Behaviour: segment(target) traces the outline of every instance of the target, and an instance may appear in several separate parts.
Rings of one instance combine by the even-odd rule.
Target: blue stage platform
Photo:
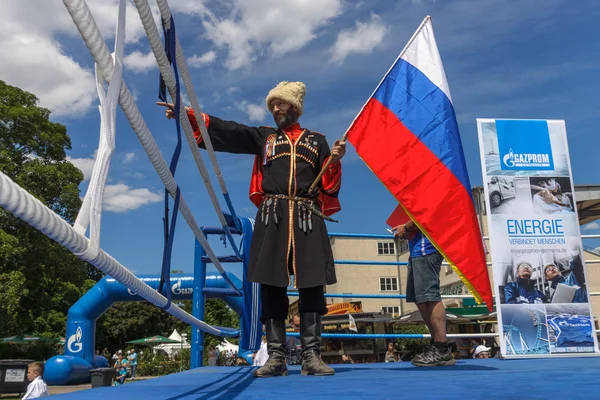
[[[253,367],[205,367],[154,379],[132,383],[116,387],[106,387],[53,396],[53,399],[132,399],[155,400],[230,399],[304,399],[308,400],[329,398],[348,399],[412,399],[416,400],[439,399],[576,399],[598,397],[600,389],[600,357],[578,358],[509,360],[488,359],[480,360],[458,360],[456,366],[436,368],[417,368],[408,363],[346,364],[333,366],[337,374],[326,377],[301,376],[299,366],[291,367],[289,377],[258,379],[252,377]]]

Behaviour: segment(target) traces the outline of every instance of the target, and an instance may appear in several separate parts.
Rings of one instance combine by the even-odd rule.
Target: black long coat
[[[337,283],[333,255],[325,223],[322,218],[312,214],[312,230],[308,229],[304,230],[298,223],[298,209],[294,201],[279,199],[276,203],[277,224],[271,211],[267,225],[263,219],[263,209],[266,199],[258,206],[250,254],[248,276],[250,281],[273,286],[284,287],[290,284],[290,275],[294,275],[296,288],[306,288]],[[330,155],[330,148],[323,135],[305,130],[294,144],[283,131],[269,127],[251,127],[209,116],[208,132],[215,151],[233,153],[258,155],[263,162],[262,169],[262,189],[262,193],[302,197],[310,197],[307,191],[320,171],[323,164]],[[333,198],[337,198],[340,184],[326,194]]]

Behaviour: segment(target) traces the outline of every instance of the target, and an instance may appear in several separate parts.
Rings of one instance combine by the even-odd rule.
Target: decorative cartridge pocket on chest
[[[268,136],[265,146],[265,155],[264,159],[266,163],[282,157],[287,157],[291,156],[290,146],[288,141],[281,135],[272,134]]]
[[[296,146],[296,153],[297,157],[305,161],[315,168],[318,160],[318,143],[314,139],[314,135],[309,135],[298,142]]]

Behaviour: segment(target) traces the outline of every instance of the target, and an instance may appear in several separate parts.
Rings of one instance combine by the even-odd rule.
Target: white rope
[[[32,195],[18,185],[0,171],[0,206],[29,224],[53,240],[64,246],[83,260],[90,263],[139,295],[149,302],[163,309],[167,304],[167,299],[138,278],[125,267],[100,248],[97,257],[91,259],[85,255],[85,251],[88,247],[88,239],[77,231],[59,216]],[[239,332],[233,331],[224,331],[213,327],[194,317],[172,303],[165,311],[177,318],[206,332],[219,336],[237,336]]]
[[[497,337],[500,335],[497,333],[474,333],[472,334],[446,334],[447,338],[490,338]],[[424,338],[431,338],[431,334],[423,334]]]
[[[152,12],[147,0],[133,0],[136,6],[163,79],[171,97],[175,102],[176,96],[176,81],[170,66],[163,46],[161,42],[161,38],[153,18]],[[220,205],[202,157],[184,106],[180,106],[179,118],[194,159],[222,226],[228,230],[228,225]],[[227,189],[220,171],[214,150],[206,129],[200,118],[198,125],[203,133],[204,142],[214,169],[224,194],[227,194]],[[190,81],[186,62],[177,57],[177,64],[182,76],[188,82],[185,86],[192,106],[197,105],[194,111],[197,118],[201,116],[196,96]],[[233,248],[238,249],[229,232],[228,238]],[[182,53],[177,52],[178,56]]]
[[[162,181],[172,198],[175,198],[177,186],[176,182],[167,165],[134,100],[124,80],[121,85],[119,102],[124,113]],[[64,3],[80,33],[105,79],[110,79],[113,67],[112,60],[105,42],[84,0],[63,0]],[[207,255],[215,267],[232,289],[239,290],[233,283],[210,246],[192,214],[183,195],[180,195],[179,211],[187,222],[199,243],[205,250]]]
[[[103,199],[105,186],[115,145],[116,111],[122,79],[126,13],[126,0],[120,0],[119,4],[118,19],[115,39],[114,66],[108,90],[104,90],[104,79],[99,72],[99,66],[95,64],[96,83],[100,104],[99,108],[101,124],[100,129],[100,141],[97,155],[87,192],[80,211],[75,222],[74,227],[77,232],[84,236],[89,223],[90,227],[90,239],[89,246],[82,254],[87,258],[93,259],[98,255],[100,248],[100,234]]]
[[[185,87],[190,103],[195,114],[198,118],[201,114],[201,110],[190,75],[186,59],[183,52],[180,42],[177,35],[176,40],[176,58],[181,77]],[[205,125],[199,122],[199,127],[205,144],[218,181],[224,194],[228,192],[219,166],[216,157],[212,144]],[[167,0],[157,0],[162,19],[166,27],[170,27],[172,17]],[[148,0],[143,0],[146,4]],[[138,0],[134,0],[137,4]]]

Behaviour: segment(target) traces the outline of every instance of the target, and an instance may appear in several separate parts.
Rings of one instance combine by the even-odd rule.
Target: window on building
[[[380,278],[380,290],[383,291],[397,291],[398,289],[397,281],[397,277],[393,277],[389,278]]]
[[[398,254],[402,254],[408,252],[409,250],[408,241],[406,240],[401,240],[399,241],[398,250]]]
[[[394,242],[378,242],[378,255],[394,255],[395,253],[395,249]]]
[[[397,306],[384,307],[386,306],[382,307],[381,308],[381,313],[383,314],[387,314],[398,315],[399,313],[399,307]]]

